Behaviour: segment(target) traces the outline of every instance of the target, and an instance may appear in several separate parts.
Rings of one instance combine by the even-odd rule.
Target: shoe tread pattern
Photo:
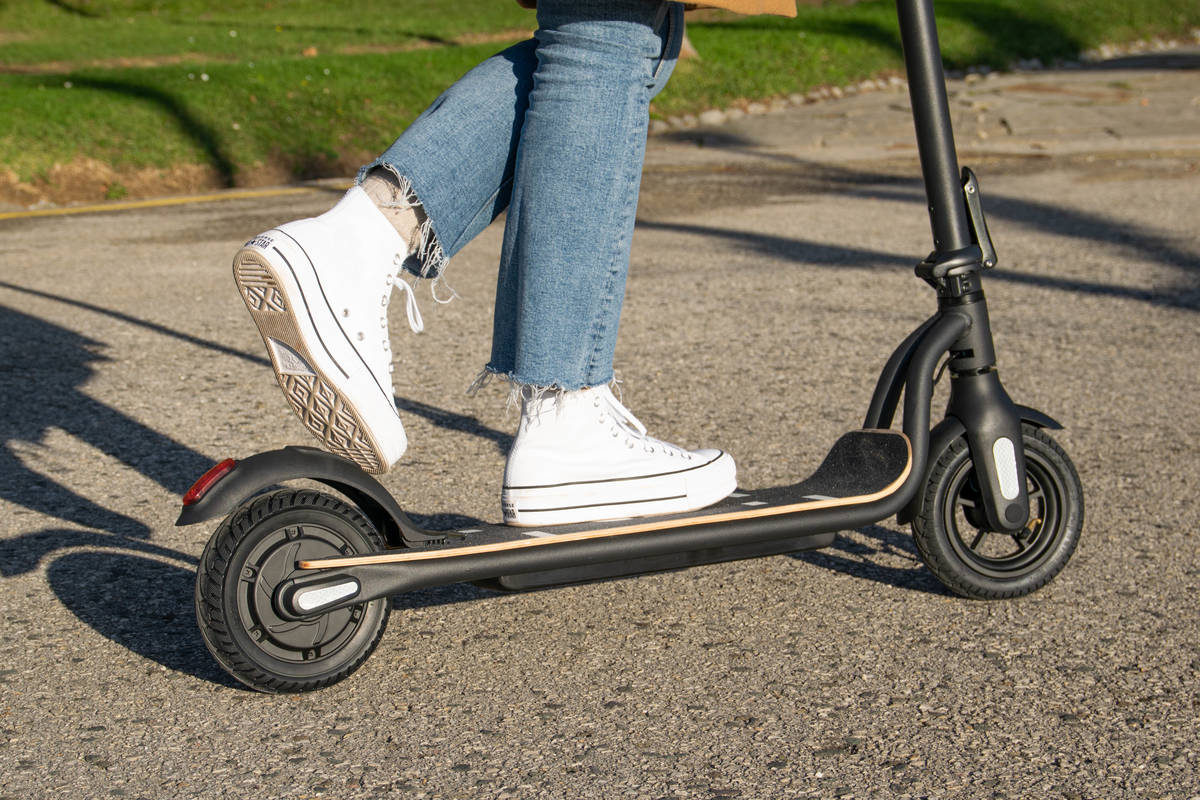
[[[319,439],[328,451],[354,462],[369,472],[382,472],[382,466],[358,417],[337,392],[317,375],[303,376],[276,373],[288,401],[305,426]]]
[[[269,351],[276,377],[289,404],[305,426],[328,451],[353,462],[369,472],[379,473],[384,471],[383,460],[366,427],[353,407],[322,374],[314,364],[281,288],[269,268],[260,261],[261,255],[248,248],[238,254],[234,268],[235,278],[248,309]],[[296,375],[282,371],[270,342],[271,338],[285,344],[304,360],[312,371],[312,375]]]
[[[282,313],[287,312],[287,306],[282,292],[279,288],[269,270],[255,261],[239,258],[236,270],[236,279],[248,307],[253,310],[267,310]]]

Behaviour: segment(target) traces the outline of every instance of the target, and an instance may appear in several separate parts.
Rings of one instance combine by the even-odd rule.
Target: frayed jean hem
[[[360,185],[371,172],[377,169],[385,169],[399,181],[398,197],[403,198],[394,205],[399,208],[411,208],[417,210],[421,220],[412,252],[404,263],[404,270],[419,278],[432,279],[436,282],[442,278],[449,259],[446,255],[434,227],[432,218],[424,212],[424,207],[416,193],[411,180],[390,164],[380,158],[360,169],[355,179],[355,185]]]
[[[548,394],[575,391],[605,385],[619,390],[620,382],[613,374],[604,380],[576,385],[557,382],[546,383],[526,382],[511,372],[501,371],[489,365],[483,368],[467,389],[467,394],[473,396],[497,379],[508,385],[507,406],[519,408],[522,402],[539,400]]]

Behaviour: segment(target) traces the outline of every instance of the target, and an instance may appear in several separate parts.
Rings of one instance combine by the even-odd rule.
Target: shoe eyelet
[[[360,342],[365,340],[365,334],[361,331],[357,333],[357,338]]]
[[[349,317],[351,312],[349,308],[345,308],[342,312],[342,316],[345,318]]]

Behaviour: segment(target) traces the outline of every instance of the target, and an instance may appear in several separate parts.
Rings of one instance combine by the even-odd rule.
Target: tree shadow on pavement
[[[988,279],[1037,286],[1068,292],[1129,299],[1187,310],[1200,310],[1200,254],[1181,247],[1171,236],[1114,215],[1092,213],[1040,201],[989,192],[984,185],[983,206],[990,222],[1002,220],[1056,237],[1102,243],[1124,251],[1137,260],[1150,260],[1178,271],[1177,284],[1160,289],[1118,285],[1055,275],[1052,265],[1033,264],[1041,272],[1017,272],[1004,268],[1004,241],[996,240],[1002,266],[988,272]],[[919,176],[900,180],[895,175],[832,165],[756,148],[756,142],[724,130],[710,140],[706,131],[685,131],[670,137],[678,141],[692,141],[701,136],[705,147],[755,158],[772,165],[773,176],[762,187],[760,200],[825,194],[911,204],[920,209],[927,203]],[[727,241],[739,252],[759,253],[766,257],[819,266],[885,267],[914,266],[925,253],[900,254],[845,245],[832,245],[801,238],[761,234],[741,229],[712,227],[677,221],[639,219],[638,228],[676,232]],[[737,171],[719,173],[718,180],[725,182],[737,179]],[[757,177],[758,172],[750,167],[749,174]]]
[[[11,577],[35,571],[46,559],[49,586],[64,606],[101,635],[166,668],[225,685],[241,687],[216,666],[197,634],[192,604],[196,557],[149,541],[153,532],[144,522],[96,501],[70,487],[70,472],[90,465],[57,465],[40,452],[51,432],[62,432],[133,469],[173,493],[181,495],[212,460],[86,394],[84,388],[106,358],[102,342],[4,305],[0,305],[0,390],[9,400],[0,410],[0,500],[12,505],[15,520],[28,513],[70,524],[0,539],[0,577]],[[72,305],[230,356],[268,366],[265,359],[97,306],[1,282],[0,287]],[[423,404],[401,400],[403,410],[429,418],[435,425],[484,437],[505,448],[512,438],[471,419]],[[492,592],[464,584],[415,592],[398,600],[399,607],[417,608],[492,596]]]
[[[106,361],[103,343],[12,308],[0,305],[0,389],[8,401],[0,414],[0,499],[52,518],[89,528],[98,528],[116,536],[147,539],[151,532],[143,522],[105,507],[76,492],[52,476],[32,467],[37,452],[52,431],[62,431],[124,464],[176,494],[182,494],[194,479],[212,464],[210,459],[84,393],[84,388],[95,372],[94,365]],[[1,558],[0,571],[8,571]]]
[[[0,288],[43,299],[54,301],[78,309],[102,315],[149,331],[155,334],[164,336],[263,366],[270,366],[268,358],[248,354],[234,348],[173,329],[161,324],[141,319],[125,313],[84,301],[23,286],[0,280]]]
[[[207,680],[221,680],[219,672],[203,652],[190,611],[195,557],[148,541],[153,531],[143,522],[99,503],[70,487],[71,472],[94,465],[55,462],[40,452],[52,431],[61,431],[129,467],[173,493],[181,494],[210,463],[208,458],[87,395],[83,389],[105,357],[103,343],[0,304],[0,391],[8,400],[0,411],[0,499],[11,507],[14,520],[28,513],[80,527],[49,527],[39,531],[0,538],[0,576],[9,577],[30,573],[49,557],[54,557],[46,569],[50,586],[63,605],[100,634],[168,668],[188,672]],[[186,566],[171,565],[159,559],[168,559]],[[106,548],[84,552],[77,548]],[[69,547],[73,552],[54,555]]]
[[[476,417],[445,410],[429,404],[406,398],[396,397],[395,401],[399,411],[422,417],[436,427],[477,437],[492,442],[502,454],[507,454],[512,444],[514,436],[486,425]]]
[[[75,308],[102,315],[151,332],[264,367],[270,367],[270,360],[263,356],[252,355],[232,347],[168,327],[164,325],[137,318],[125,313],[80,300],[18,285],[0,279],[0,288],[65,304]],[[394,400],[401,411],[423,417],[436,427],[477,436],[494,442],[501,451],[506,453],[512,442],[512,435],[488,427],[475,418],[445,410],[429,404],[405,398],[398,397]]]

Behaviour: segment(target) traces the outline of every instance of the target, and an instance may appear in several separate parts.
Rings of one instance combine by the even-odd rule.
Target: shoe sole
[[[538,487],[505,487],[502,494],[502,506],[505,524],[517,526],[549,526],[614,520],[694,511],[720,501],[736,490],[736,469],[730,456],[723,452],[708,463],[670,474]]]
[[[314,357],[293,306],[288,300],[275,266],[258,250],[247,247],[237,253],[233,266],[234,278],[248,310],[266,345],[277,380],[289,404],[305,426],[328,451],[355,463],[368,472],[381,473],[386,471],[395,459],[388,459],[359,408],[337,388],[336,384],[319,365],[333,357],[321,358]],[[301,312],[312,317],[306,304]],[[300,303],[304,303],[302,293],[297,292]]]

